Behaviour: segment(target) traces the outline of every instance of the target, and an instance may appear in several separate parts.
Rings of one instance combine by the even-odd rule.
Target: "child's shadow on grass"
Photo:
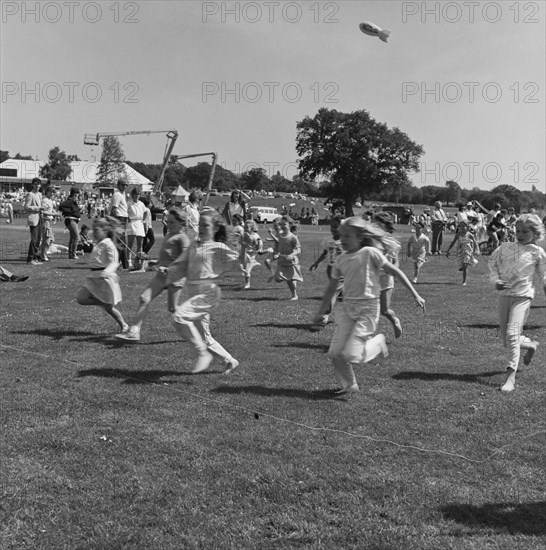
[[[85,341],[88,342],[103,342],[111,335],[101,334],[94,334],[87,331],[80,331],[69,329],[65,329],[45,328],[47,329],[42,329],[14,331],[11,333],[16,334],[26,334],[28,335],[33,334],[37,336],[43,336],[59,341],[68,338],[81,342]]]
[[[459,325],[468,328],[487,329],[494,329],[499,330],[499,324],[483,323],[474,323],[472,324]],[[534,330],[539,329],[544,327],[541,325],[531,325],[525,324],[525,330]]]
[[[265,323],[261,324],[255,324],[250,326],[256,327],[290,329],[291,328],[299,330],[305,330],[311,332],[317,332],[321,329],[317,325],[306,323],[283,324],[279,323]]]
[[[537,501],[539,502],[525,503],[510,502],[504,503],[488,503],[478,506],[467,504],[451,504],[440,508],[446,519],[465,524],[473,528],[481,527],[497,529],[503,532],[507,530],[512,535],[520,534],[534,536],[546,535],[546,501]]]
[[[283,348],[289,348],[312,349],[317,349],[323,351],[325,354],[329,348],[329,344],[316,344],[297,342],[290,342],[292,343],[278,344],[274,344],[270,347]]]
[[[492,383],[480,379],[483,378],[489,378],[506,372],[504,371],[496,371],[473,374],[434,373],[421,371],[404,371],[392,376],[393,379],[398,380],[417,380],[430,381],[451,380],[479,384],[487,386],[492,386]]]
[[[113,368],[92,368],[90,369],[81,370],[77,373],[79,378],[90,377],[115,378],[123,380],[123,383],[128,384],[166,383],[170,383],[161,379],[164,377],[177,376],[188,376],[192,373],[182,371],[154,369],[148,370],[136,370]],[[188,381],[186,384],[190,384]]]
[[[237,395],[239,394],[250,393],[261,396],[278,396],[292,398],[297,398],[315,400],[330,400],[336,396],[333,390],[316,390],[312,391],[292,388],[268,387],[254,385],[250,386],[225,386],[214,388],[211,392]]]

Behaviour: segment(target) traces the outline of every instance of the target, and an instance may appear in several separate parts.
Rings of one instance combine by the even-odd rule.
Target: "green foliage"
[[[298,162],[300,174],[313,180],[322,175],[330,180],[325,186],[326,193],[329,198],[343,201],[347,214],[352,214],[353,204],[374,191],[389,189],[398,189],[409,181],[408,173],[418,171],[419,158],[424,152],[422,147],[411,141],[407,135],[395,127],[391,129],[373,119],[367,111],[361,110],[349,114],[322,108],[313,119],[307,117],[297,124],[296,150],[300,158]]]
[[[97,182],[105,184],[114,185],[118,179],[126,177],[124,168],[125,158],[119,139],[115,136],[107,136],[103,138],[103,145],[100,163],[97,172]]]
[[[49,180],[66,181],[72,170],[69,163],[69,159],[64,151],[60,151],[60,147],[56,146],[49,151],[48,161],[40,170],[40,176]]]
[[[446,204],[448,207],[450,202],[454,204],[460,200],[462,191],[460,185],[456,182],[452,180],[448,180],[445,184],[447,191],[445,195],[446,200]]]

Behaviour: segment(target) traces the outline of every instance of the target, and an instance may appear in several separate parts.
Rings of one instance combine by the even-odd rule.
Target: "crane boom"
[[[178,137],[178,131],[173,129],[168,130],[150,130],[136,131],[114,132],[101,132],[94,134],[84,134],[84,145],[98,145],[101,138],[112,136],[148,135],[159,133],[165,134],[170,141],[167,146],[164,156],[160,173],[154,185],[153,192],[154,195],[158,195],[161,191],[163,184],[165,173],[169,160],[171,154]]]

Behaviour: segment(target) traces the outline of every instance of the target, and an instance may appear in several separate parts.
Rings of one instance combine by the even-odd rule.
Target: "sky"
[[[378,121],[400,129],[424,148],[419,173],[410,176],[415,185],[442,185],[451,178],[464,188],[490,189],[503,183],[528,191],[533,185],[545,193],[546,116],[545,105],[546,3],[542,1],[455,2],[335,1],[194,2],[189,0],[16,2],[1,1],[0,70],[2,93],[0,108],[0,149],[47,160],[48,151],[55,146],[84,160],[100,160],[101,147],[84,145],[84,133],[140,131],[178,129],[179,135],[173,155],[217,151],[219,164],[236,173],[260,166],[271,176],[278,172],[291,179],[297,172],[295,144],[298,122],[324,108],[347,112],[365,109]],[[119,137],[127,160],[160,164],[167,142],[165,133]],[[387,43],[359,31],[360,22],[371,22],[391,32]],[[206,158],[182,162],[189,165]]]

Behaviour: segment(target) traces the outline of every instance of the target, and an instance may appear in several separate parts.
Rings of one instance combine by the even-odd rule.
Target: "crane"
[[[182,159],[191,158],[212,155],[212,163],[211,170],[207,187],[207,192],[206,197],[204,202],[204,206],[207,205],[214,178],[215,168],[216,168],[218,155],[214,152],[209,152],[205,153],[201,153],[181,155],[173,155],[169,157],[172,163]]]
[[[163,184],[166,169],[169,162],[169,159],[175,144],[178,137],[178,131],[173,129],[168,130],[154,130],[136,131],[114,132],[101,132],[94,134],[84,134],[84,145],[98,145],[101,138],[111,136],[147,135],[158,133],[166,134],[169,141],[167,144],[160,173],[153,187],[153,195],[158,196],[161,191]]]

